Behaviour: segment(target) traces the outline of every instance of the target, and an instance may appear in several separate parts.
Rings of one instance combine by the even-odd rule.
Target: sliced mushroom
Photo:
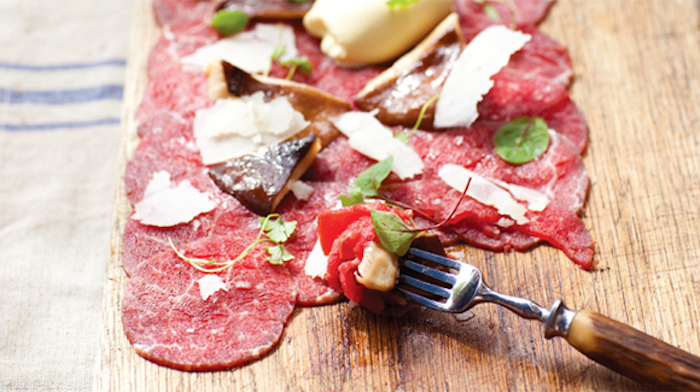
[[[357,282],[369,289],[386,292],[392,290],[395,285],[398,275],[399,265],[397,255],[387,250],[380,244],[372,241],[366,245],[363,254],[363,258],[358,267],[356,278]]]
[[[208,77],[209,93],[212,100],[231,97],[238,97],[252,94],[258,91],[263,91],[268,101],[280,96],[285,96],[295,110],[303,114],[304,118],[311,124],[296,137],[302,137],[312,134],[319,136],[322,148],[328,146],[340,133],[335,127],[330,120],[352,109],[350,103],[308,85],[280,79],[252,75],[226,62],[222,61],[210,64],[206,70]],[[226,89],[222,88],[225,83]]]
[[[288,0],[224,0],[216,7],[216,11],[223,10],[240,11],[247,15],[250,19],[301,19],[310,9],[313,4],[313,1],[301,2],[295,2]]]
[[[221,190],[231,195],[252,211],[262,216],[268,215],[277,207],[284,197],[291,189],[292,183],[300,178],[312,163],[321,148],[319,139],[314,135],[263,148],[252,153],[239,158],[232,159],[224,163],[211,167],[209,172],[210,176]]]
[[[365,111],[378,110],[377,118],[385,124],[411,127],[416,123],[423,105],[431,98],[439,95],[442,86],[465,44],[461,31],[457,13],[452,13],[447,17],[420,43],[412,50],[399,59],[388,69],[370,81],[354,99],[356,106]],[[423,128],[432,128],[435,106],[433,102],[425,113],[421,123]]]

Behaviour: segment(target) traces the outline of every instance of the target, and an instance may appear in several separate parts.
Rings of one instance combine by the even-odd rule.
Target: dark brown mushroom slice
[[[299,2],[295,2],[288,0],[224,0],[216,7],[215,11],[223,10],[240,11],[247,15],[250,19],[302,19],[304,15],[308,12],[313,4],[313,1]]]
[[[439,95],[446,78],[466,44],[462,35],[457,14],[453,13],[447,17],[420,43],[412,50],[399,59],[388,69],[370,81],[354,99],[355,104],[364,111],[378,110],[377,118],[385,124],[412,127],[416,123],[423,105],[433,97]],[[421,122],[421,128],[428,129],[432,128],[436,102],[432,102],[426,111]]]
[[[303,138],[265,147],[245,156],[239,157],[214,166],[209,169],[209,174],[219,188],[237,199],[250,210],[264,217],[273,212],[286,195],[291,189],[291,183],[299,179],[313,162],[316,155],[320,150],[320,139],[314,135],[310,135]]]
[[[351,103],[305,84],[286,80],[252,75],[226,62],[221,61],[220,71],[211,64],[208,68],[210,91],[211,98],[222,97],[218,91],[221,90],[219,78],[223,77],[226,83],[229,96],[241,96],[250,95],[258,91],[263,91],[265,95],[265,100],[269,101],[279,96],[285,96],[295,110],[303,114],[304,118],[311,123],[295,137],[302,137],[313,134],[319,137],[323,149],[327,146],[341,133],[335,128],[331,120],[343,113],[352,110]],[[211,93],[212,87],[216,89],[216,93]],[[222,72],[223,76],[218,76],[216,72]]]

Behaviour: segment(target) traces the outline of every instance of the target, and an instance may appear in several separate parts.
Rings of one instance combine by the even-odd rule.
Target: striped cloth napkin
[[[0,0],[0,391],[82,391],[95,389],[95,379],[99,364],[99,345],[101,331],[101,311],[106,265],[109,255],[111,216],[117,173],[117,159],[127,46],[130,26],[131,0]]]

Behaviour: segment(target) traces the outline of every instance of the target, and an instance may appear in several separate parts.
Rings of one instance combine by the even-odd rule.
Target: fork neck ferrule
[[[561,300],[557,300],[547,311],[547,315],[542,320],[545,326],[544,336],[547,340],[557,336],[567,338],[570,326],[576,311],[571,310],[566,307]]]

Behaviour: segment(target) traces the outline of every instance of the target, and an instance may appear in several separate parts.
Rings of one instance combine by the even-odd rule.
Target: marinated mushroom
[[[441,22],[427,37],[412,50],[399,59],[388,69],[367,83],[365,87],[354,99],[355,104],[364,111],[378,110],[377,118],[385,124],[412,127],[418,119],[422,107],[431,98],[439,95],[443,84],[465,44],[461,31],[457,14],[452,13]],[[432,129],[435,107],[435,103],[431,103],[421,120],[422,128]]]
[[[352,109],[350,103],[307,85],[281,79],[250,75],[246,72],[224,61],[218,61],[209,65],[205,71],[207,73],[210,98],[214,100],[222,98],[239,97],[253,94],[259,91],[264,91],[266,102],[282,95],[286,97],[294,109],[302,114],[311,124],[295,137],[302,137],[313,134],[319,137],[322,149],[326,147],[340,134],[330,120]]]
[[[279,204],[287,193],[291,190],[293,182],[299,179],[312,163],[321,148],[319,139],[314,134],[305,137],[274,145],[260,149],[255,152],[211,167],[209,171],[210,176],[221,190],[231,195],[252,211],[262,216],[270,214]]]
[[[356,278],[357,282],[369,289],[384,292],[392,290],[394,288],[398,274],[399,265],[397,255],[387,250],[379,243],[372,241],[365,246],[363,254],[363,258],[357,268]]]

